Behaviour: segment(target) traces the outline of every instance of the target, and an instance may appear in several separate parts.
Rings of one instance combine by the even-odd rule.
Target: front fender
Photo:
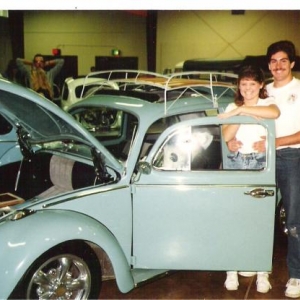
[[[16,221],[12,221],[8,219],[0,224],[0,247],[1,251],[0,264],[0,274],[2,274],[2,279],[0,285],[0,299],[7,299],[19,281],[34,261],[41,255],[51,248],[61,243],[64,243],[70,240],[81,240],[91,242],[99,246],[106,252],[112,263],[118,286],[121,292],[127,292],[133,288],[134,284],[129,265],[123,252],[117,240],[112,234],[104,225],[89,217],[73,211],[51,210],[46,210],[42,211],[37,211],[30,215],[22,219]]]

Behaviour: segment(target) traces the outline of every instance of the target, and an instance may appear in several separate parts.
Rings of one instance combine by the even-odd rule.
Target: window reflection
[[[221,164],[220,128],[216,125],[206,126],[188,127],[183,130],[175,132],[172,136],[170,136],[158,153],[154,160],[154,167],[156,167],[165,170],[171,170],[190,171],[208,169],[219,169]]]
[[[228,149],[227,143],[222,138],[221,125],[204,125],[200,126],[190,126],[185,128],[170,135],[160,148],[153,161],[153,167],[160,170],[175,171],[189,171],[212,170],[254,170],[259,171],[264,169],[266,164],[266,157],[265,153],[256,153],[253,151],[248,155],[248,153],[232,152]],[[266,127],[254,123],[253,128],[254,131],[259,131],[263,136],[267,135]],[[234,163],[243,156],[243,163],[238,164]],[[248,136],[252,150],[252,145],[255,141],[251,140],[251,136]],[[249,143],[243,149],[249,147]],[[244,166],[247,162],[247,167]]]

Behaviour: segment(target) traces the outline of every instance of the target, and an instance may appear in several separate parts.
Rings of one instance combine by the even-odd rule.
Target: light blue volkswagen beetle
[[[114,277],[120,291],[125,293],[151,278],[166,273],[170,270],[224,270],[265,271],[272,269],[274,219],[276,203],[274,122],[243,117],[237,117],[221,121],[216,114],[232,100],[234,86],[228,82],[198,80],[194,73],[192,81],[185,76],[167,79],[164,101],[149,91],[131,91],[129,97],[123,90],[96,94],[71,106],[68,113],[28,89],[0,80],[0,112],[3,118],[13,126],[22,155],[21,159],[0,166],[0,192],[1,208],[0,231],[0,299],[98,299],[101,289],[101,280]],[[258,123],[267,130],[267,167],[260,170],[227,170],[223,167],[228,151],[221,134],[221,125],[230,123]],[[168,98],[173,90],[179,96]]]

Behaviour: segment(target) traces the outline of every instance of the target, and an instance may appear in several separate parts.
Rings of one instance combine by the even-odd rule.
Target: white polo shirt
[[[300,79],[293,78],[291,82],[284,86],[283,87],[275,88],[273,83],[268,84],[267,87],[268,95],[274,97],[275,101],[281,112],[281,115],[275,120],[276,128],[276,137],[288,136],[300,131]],[[288,147],[299,148],[300,144],[296,144],[294,145],[284,146],[277,148],[279,149]]]

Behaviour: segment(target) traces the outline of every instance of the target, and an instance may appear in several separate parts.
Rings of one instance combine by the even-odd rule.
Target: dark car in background
[[[185,60],[182,64],[182,72],[199,71],[222,72],[226,72],[233,73],[237,74],[240,68],[244,65],[248,65],[250,64],[258,66],[264,71],[266,79],[270,81],[272,76],[269,70],[268,65],[267,57],[264,55],[260,55],[256,56],[252,55],[248,55],[248,56],[240,58],[228,59],[195,59]],[[295,67],[294,65],[293,71],[295,76],[300,78],[300,56],[296,56]]]

